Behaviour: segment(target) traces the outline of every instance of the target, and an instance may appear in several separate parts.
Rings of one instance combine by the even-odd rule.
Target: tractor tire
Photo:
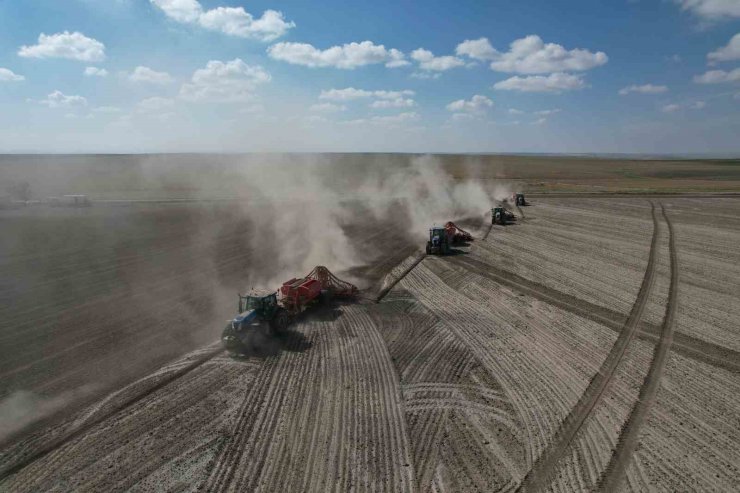
[[[427,255],[431,254],[431,246],[429,242],[428,242],[426,246],[426,253]]]
[[[278,334],[284,333],[287,329],[289,322],[289,317],[287,311],[281,309],[276,313],[274,317],[270,322],[270,327],[273,333]]]

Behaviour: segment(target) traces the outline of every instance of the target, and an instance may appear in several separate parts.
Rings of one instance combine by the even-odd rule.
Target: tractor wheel
[[[427,255],[431,254],[431,246],[429,242],[428,242],[426,246],[426,253]]]
[[[284,310],[280,309],[270,323],[271,328],[274,333],[281,334],[285,332],[287,328],[289,321],[288,313]]]

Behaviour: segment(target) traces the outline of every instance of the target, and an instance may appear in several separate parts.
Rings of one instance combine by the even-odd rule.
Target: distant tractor
[[[507,210],[503,207],[496,207],[492,209],[492,224],[498,224],[505,225],[515,220],[514,214]]]
[[[426,246],[426,254],[446,255],[450,253],[450,247],[454,240],[448,229],[444,227],[439,227],[435,226],[429,229],[429,239]]]
[[[229,352],[239,352],[250,345],[250,339],[259,333],[261,336],[282,334],[296,317],[308,309],[332,298],[341,298],[350,299],[356,297],[358,293],[357,287],[334,276],[326,267],[318,266],[305,277],[292,279],[283,283],[278,291],[264,290],[254,290],[245,296],[239,294],[238,315],[227,324],[222,333],[222,343]]]
[[[515,193],[513,197],[515,206],[525,206],[527,205],[525,199],[524,194],[522,193]]]

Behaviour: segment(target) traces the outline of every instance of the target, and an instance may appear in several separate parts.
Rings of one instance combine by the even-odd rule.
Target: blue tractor
[[[278,303],[276,291],[253,291],[245,296],[239,295],[239,314],[227,324],[222,333],[221,339],[224,346],[228,351],[236,353],[240,352],[246,347],[252,347],[255,343],[254,337],[263,337],[284,332],[290,321],[289,313]]]
[[[429,239],[426,246],[426,253],[429,254],[446,255],[450,253],[450,247],[452,240],[449,236],[447,228],[434,226],[429,231]]]

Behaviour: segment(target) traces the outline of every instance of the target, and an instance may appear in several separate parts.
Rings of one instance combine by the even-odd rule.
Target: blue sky
[[[0,3],[0,152],[381,151],[428,152],[504,152],[737,153],[740,147],[740,0],[509,1],[343,2],[204,0],[6,0]]]

